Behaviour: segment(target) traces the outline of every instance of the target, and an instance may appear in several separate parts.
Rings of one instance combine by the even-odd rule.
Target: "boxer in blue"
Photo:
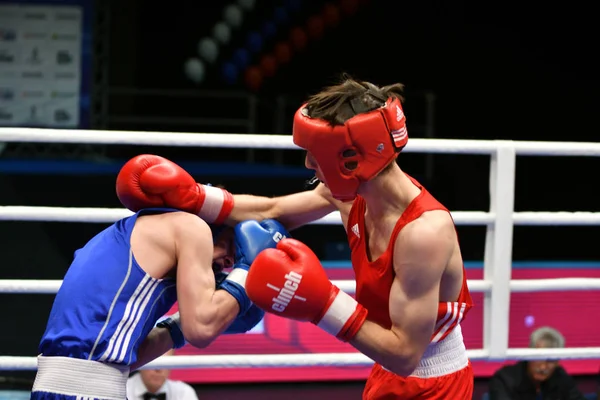
[[[141,210],[103,230],[77,251],[57,294],[39,347],[38,368],[31,399],[75,400],[80,399],[126,399],[126,381],[131,371],[162,355],[171,348],[179,348],[187,342],[198,348],[206,347],[219,335],[225,333],[243,333],[254,327],[263,317],[263,312],[251,303],[245,292],[245,278],[255,256],[265,248],[275,247],[279,239],[290,234],[275,220],[241,222],[233,228],[225,228],[215,239],[210,226],[198,216],[172,209],[158,208]],[[176,315],[156,323],[176,302],[179,310]],[[230,267],[228,275],[220,270]]]

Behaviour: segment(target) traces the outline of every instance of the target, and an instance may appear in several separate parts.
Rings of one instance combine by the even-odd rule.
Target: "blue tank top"
[[[173,278],[155,279],[148,275],[137,263],[130,246],[130,238],[137,218],[141,215],[175,212],[176,209],[144,209],[131,216],[118,221],[95,236],[82,248],[75,252],[75,257],[65,276],[54,302],[45,332],[38,349],[43,356],[63,356],[126,365],[131,365],[136,361],[138,348],[160,317],[167,313],[176,301],[176,284]]]

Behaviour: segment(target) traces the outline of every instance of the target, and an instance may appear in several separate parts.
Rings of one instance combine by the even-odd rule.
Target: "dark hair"
[[[402,103],[404,100],[403,93],[404,85],[400,83],[379,87],[369,82],[356,80],[352,78],[347,74],[342,74],[341,83],[327,87],[320,92],[310,97],[307,103],[308,115],[312,118],[322,119],[333,125],[342,125],[349,119],[358,114],[369,112],[382,106],[390,97],[399,99]]]

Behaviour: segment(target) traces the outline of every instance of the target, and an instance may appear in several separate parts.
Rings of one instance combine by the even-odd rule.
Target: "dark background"
[[[217,63],[207,67],[205,82],[200,85],[190,82],[183,73],[183,62],[196,53],[197,40],[208,35],[223,9],[221,2],[96,1],[93,128],[233,133],[246,131],[205,124],[203,130],[184,124],[144,122],[158,114],[170,117],[236,118],[246,113],[245,100],[224,99],[216,94],[231,93],[251,94],[259,106],[253,133],[290,134],[292,113],[303,98],[336,81],[342,71],[380,85],[401,82],[407,86],[406,113],[411,137],[425,137],[421,125],[425,122],[424,92],[435,94],[435,138],[451,138],[563,141],[597,141],[598,64],[595,60],[599,35],[594,13],[576,2],[555,4],[486,2],[482,4],[455,2],[360,1],[357,13],[343,17],[337,29],[327,30],[321,41],[311,41],[257,91],[249,91],[242,80],[236,85],[225,85],[220,76],[220,66],[244,40],[244,35],[236,33],[230,45],[222,48]],[[600,164],[596,158],[518,157],[515,207],[517,211],[600,211],[595,189]],[[3,245],[2,278],[61,279],[74,252],[105,225],[95,224],[2,222],[0,228]],[[114,174],[76,173],[57,175],[5,172],[0,178],[2,205],[119,207],[114,191]],[[398,162],[409,173],[421,180],[450,210],[486,210],[489,205],[488,181],[489,157],[473,156],[402,154]],[[92,146],[83,150],[68,146],[47,146],[48,151],[38,151],[20,144],[9,144],[1,158],[83,160],[99,164],[120,165],[129,157],[144,152],[158,153],[177,161],[249,161],[248,153],[244,150],[118,146]],[[515,227],[513,258],[517,260],[599,260],[597,227]],[[0,354],[32,356],[43,331],[53,296],[1,294],[5,325],[0,342]],[[218,171],[218,167],[195,174],[199,181],[223,184],[234,193],[244,192],[271,196],[302,190],[303,180],[311,175],[242,177]],[[326,243],[346,241],[340,226],[316,226],[304,227],[294,235],[309,244],[323,259],[328,256]],[[465,260],[483,259],[485,227],[458,227]],[[302,26],[307,16],[323,7],[323,1],[305,1],[277,37],[287,39],[289,26]],[[253,14],[247,18],[238,32],[245,32],[284,1],[257,0]],[[129,95],[131,89],[193,90],[199,97]],[[302,153],[285,150],[280,164],[302,167]],[[276,122],[277,101],[282,95],[291,100],[283,121]],[[253,163],[274,163],[272,150],[258,150],[253,153]],[[134,121],[123,116],[140,117]]]

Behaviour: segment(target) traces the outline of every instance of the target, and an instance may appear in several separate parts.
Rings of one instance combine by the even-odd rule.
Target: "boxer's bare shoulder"
[[[196,215],[184,212],[165,213],[139,216],[131,235],[131,247],[135,258],[141,268],[154,278],[163,278],[169,276],[175,277],[175,267],[177,263],[177,246],[181,243],[182,239],[189,240],[198,236],[206,237],[205,249],[199,249],[210,253],[212,246],[212,233],[207,223]]]
[[[458,298],[462,285],[463,264],[458,243],[456,231],[449,213],[441,210],[434,210],[425,213],[414,221],[408,224],[399,234],[396,240],[393,255],[393,263],[398,285],[402,286],[406,298],[417,297],[430,293],[431,318],[435,319],[436,304],[440,302],[454,301]]]
[[[448,212],[439,210],[426,212],[418,218],[408,224],[399,232],[394,245],[393,257],[396,274],[402,276],[417,273],[424,277],[430,274],[438,281],[451,260],[457,245],[457,235],[451,218]]]
[[[441,236],[448,240],[448,245],[456,239],[455,226],[450,214],[446,211],[442,210],[432,210],[425,212],[420,216],[406,225],[399,233],[398,238],[410,238],[419,242],[423,241],[425,242],[429,241],[431,236]]]

